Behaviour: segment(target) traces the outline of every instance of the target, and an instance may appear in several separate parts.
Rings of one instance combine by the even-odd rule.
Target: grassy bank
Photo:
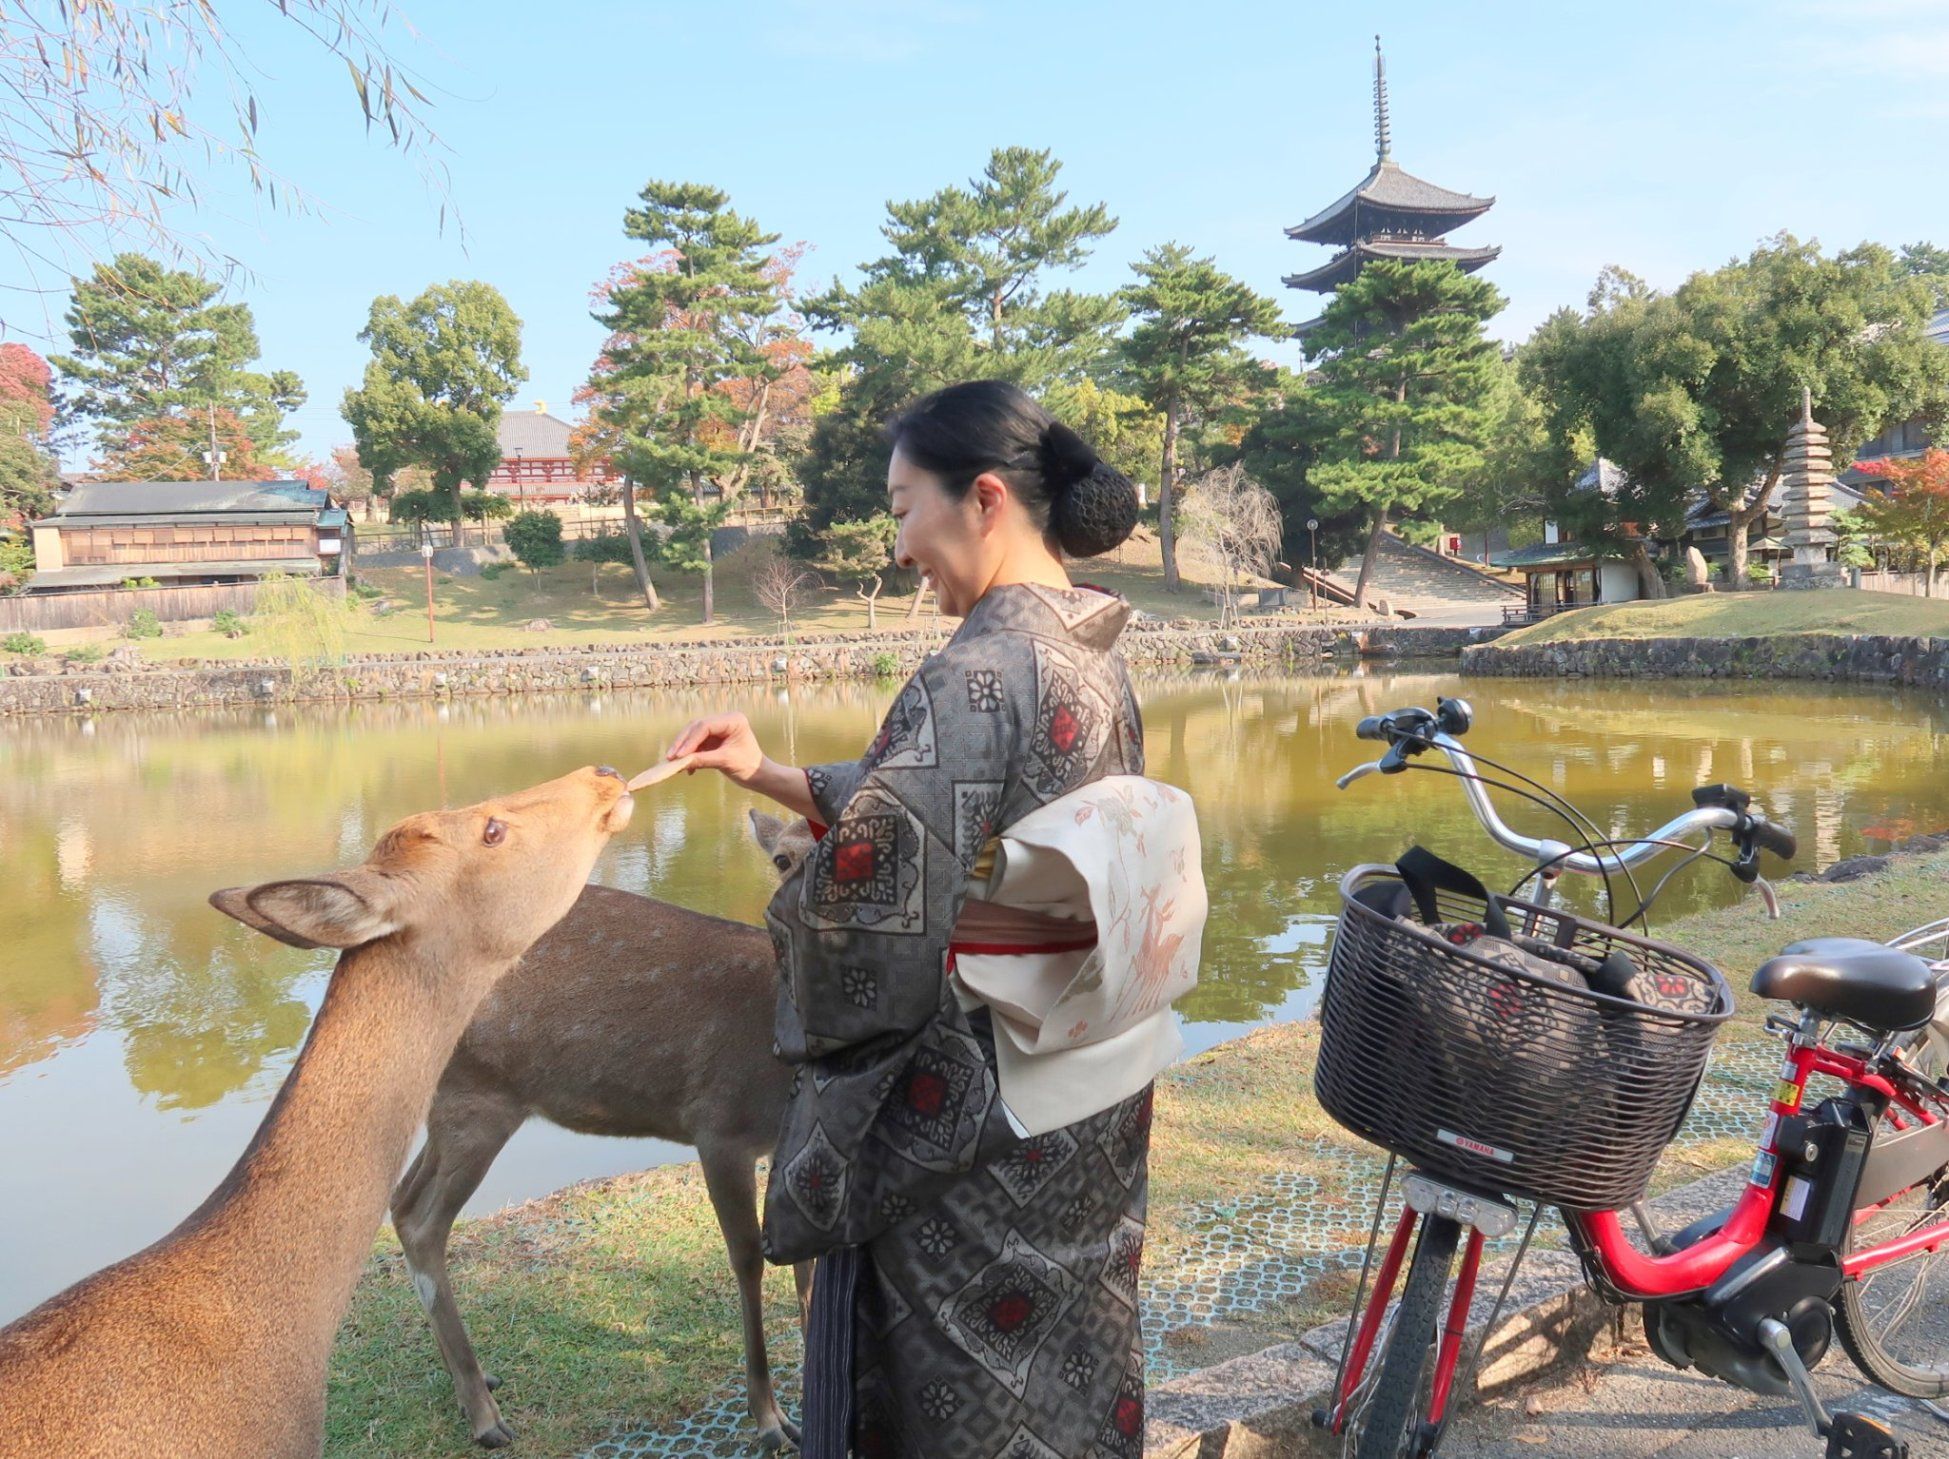
[[[509,1380],[498,1396],[526,1459],[567,1459],[624,1423],[659,1423],[693,1410],[742,1371],[733,1289],[699,1172],[687,1163],[576,1187],[459,1227],[452,1244],[455,1287],[486,1367]],[[1199,1240],[1194,1220],[1264,1191],[1275,1174],[1296,1169],[1344,1183],[1344,1166],[1322,1158],[1352,1144],[1321,1113],[1310,1092],[1316,1025],[1270,1026],[1189,1061],[1160,1080],[1146,1264],[1165,1272]],[[390,1233],[382,1236],[340,1339],[332,1370],[327,1453],[336,1456],[460,1456],[474,1452]],[[1899,859],[1880,875],[1849,883],[1793,882],[1780,888],[1785,919],[1767,923],[1753,901],[1658,928],[1660,935],[1700,951],[1724,968],[1741,998],[1741,1016],[1721,1037],[1759,1039],[1763,1006],[1744,992],[1749,969],[1785,942],[1810,935],[1845,933],[1883,938],[1944,913],[1949,854]],[[1347,1293],[1330,1277],[1293,1302],[1216,1331],[1167,1335],[1202,1361],[1256,1348],[1336,1314]],[[1660,1185],[1674,1184],[1739,1157],[1735,1141],[1690,1147],[1667,1162]],[[788,1275],[768,1279],[768,1329],[777,1337],[793,1328],[795,1309]],[[1365,1190],[1348,1190],[1349,1204],[1365,1200]]]
[[[1949,601],[1850,589],[1825,591],[1704,594],[1666,600],[1623,603],[1564,612],[1505,636],[1499,644],[1514,645],[1611,639],[1766,637],[1805,634],[1846,634],[1904,636],[1949,636]]]
[[[570,563],[535,573],[513,566],[491,578],[435,573],[434,647],[483,651],[602,644],[779,636],[780,616],[760,600],[754,578],[772,554],[768,544],[732,553],[717,565],[713,624],[702,625],[702,579],[693,575],[657,575],[662,605],[654,614],[645,607],[627,567]],[[1166,592],[1157,542],[1135,537],[1112,555],[1074,565],[1075,576],[1121,592],[1139,608],[1159,617],[1216,619],[1219,611],[1204,592],[1218,574],[1187,556],[1182,592]],[[424,572],[417,568],[377,568],[359,572],[359,580],[384,594],[386,611],[357,599],[347,605],[342,649],[348,654],[390,655],[427,649]],[[792,610],[794,633],[861,632],[867,627],[867,605],[852,593],[817,585]],[[155,660],[251,658],[268,652],[262,634],[228,638],[211,630],[144,642],[144,655]],[[880,629],[908,627],[912,595],[881,594],[876,614]],[[937,607],[931,597],[919,614],[919,626],[932,626]],[[546,630],[527,626],[546,619]]]

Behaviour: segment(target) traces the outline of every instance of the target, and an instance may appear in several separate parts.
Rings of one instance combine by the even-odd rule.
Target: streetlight
[[[1306,524],[1309,535],[1309,554],[1310,562],[1309,585],[1309,605],[1312,610],[1317,610],[1318,603],[1317,531],[1320,524],[1318,519],[1309,517]]]
[[[424,565],[428,640],[429,644],[435,643],[433,585],[433,563],[434,551],[429,524],[423,517],[420,523],[420,552]]]

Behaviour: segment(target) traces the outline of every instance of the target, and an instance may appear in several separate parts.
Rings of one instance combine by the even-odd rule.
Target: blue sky
[[[400,51],[430,91],[466,241],[438,215],[412,164],[364,137],[342,66],[322,61],[240,0],[230,1],[260,69],[261,145],[272,165],[316,199],[322,215],[276,213],[221,182],[193,226],[252,271],[234,290],[256,310],[265,366],[297,369],[312,395],[295,422],[314,453],[350,438],[336,405],[365,360],[356,336],[372,298],[452,277],[480,277],[502,288],[521,317],[531,379],[516,399],[564,413],[601,339],[586,310],[589,286],[632,249],[619,230],[622,213],[648,178],[710,181],[770,229],[812,245],[801,278],[814,289],[879,253],[884,204],[966,179],[1003,143],[1053,148],[1073,199],[1106,202],[1121,224],[1074,280],[1082,287],[1115,288],[1147,246],[1182,240],[1281,301],[1295,322],[1317,308],[1278,279],[1328,256],[1282,233],[1358,181],[1372,159],[1370,60],[1377,28],[1387,48],[1396,160],[1430,181],[1499,198],[1493,212],[1454,236],[1505,248],[1489,275],[1511,299],[1494,330],[1518,341],[1556,306],[1581,304],[1599,267],[1616,262],[1666,286],[1784,229],[1840,247],[1864,239],[1949,242],[1949,4],[1942,0],[1645,0],[1630,6],[1474,3],[1098,3],[1092,0],[751,0],[745,4],[404,0]],[[44,349],[47,318],[12,302],[8,333]],[[0,284],[25,282],[20,267],[0,262]]]

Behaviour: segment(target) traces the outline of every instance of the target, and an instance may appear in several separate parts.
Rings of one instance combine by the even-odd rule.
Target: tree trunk
[[[866,601],[868,612],[868,627],[870,632],[877,630],[877,598],[882,588],[882,578],[876,575],[873,580],[873,589],[871,593],[867,593],[863,585],[856,586],[856,595]]]
[[[1367,605],[1366,596],[1372,569],[1378,557],[1379,547],[1387,522],[1387,508],[1381,507],[1377,512],[1364,552],[1354,591],[1352,606],[1357,609],[1364,609]]]
[[[1650,600],[1661,600],[1667,597],[1666,585],[1650,553],[1647,543],[1642,539],[1636,539],[1632,545],[1630,561],[1638,575],[1643,596]]]
[[[1747,588],[1748,548],[1747,530],[1755,520],[1763,520],[1767,502],[1778,480],[1778,473],[1770,471],[1751,501],[1735,500],[1728,509],[1727,564],[1728,590],[1737,591]]]
[[[639,591],[643,596],[648,609],[653,612],[660,608],[660,601],[649,575],[641,540],[641,528],[636,509],[635,492],[632,479],[624,475],[621,486],[621,496],[626,532],[630,546],[633,570]]]
[[[923,578],[918,584],[914,598],[906,614],[906,620],[911,621],[917,617],[927,593],[928,587],[927,581]]]
[[[704,562],[702,609],[702,624],[707,625],[713,624],[714,604],[714,569],[711,546],[707,532],[702,547]]]
[[[1165,590],[1174,593],[1181,590],[1181,582],[1175,554],[1174,487],[1176,468],[1176,455],[1180,424],[1178,405],[1174,401],[1166,411],[1160,470],[1159,499],[1159,532]]]

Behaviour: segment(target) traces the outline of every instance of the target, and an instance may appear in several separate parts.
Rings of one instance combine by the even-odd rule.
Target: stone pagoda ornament
[[[1785,544],[1792,553],[1791,561],[1781,564],[1780,586],[1789,590],[1848,587],[1850,575],[1844,566],[1831,560],[1836,536],[1829,524],[1834,473],[1827,432],[1812,416],[1810,391],[1803,388],[1802,415],[1790,430],[1782,473]]]

